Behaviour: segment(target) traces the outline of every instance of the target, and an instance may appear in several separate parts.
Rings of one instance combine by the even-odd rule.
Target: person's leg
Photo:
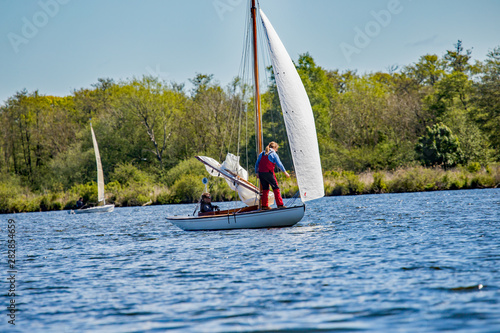
[[[273,190],[276,202],[278,208],[284,206],[280,191],[280,189],[279,189],[275,175],[273,173],[273,182],[270,184]]]
[[[283,202],[278,184],[274,173],[266,173],[265,177],[268,184],[272,189],[274,193],[276,203],[278,207],[282,207],[283,206]]]
[[[269,195],[269,188],[268,190],[264,190],[263,188],[262,193],[262,198],[261,203],[262,207],[269,207],[268,197]]]
[[[284,206],[282,198],[280,193],[280,189],[278,188],[274,189],[273,190],[277,206],[280,207]]]
[[[269,195],[269,183],[268,178],[270,177],[266,177],[266,173],[259,173],[259,177],[261,185],[261,206],[264,207],[269,207],[268,197]]]

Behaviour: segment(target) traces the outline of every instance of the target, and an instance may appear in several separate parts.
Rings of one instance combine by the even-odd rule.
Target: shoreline
[[[439,168],[428,168],[417,166],[388,171],[368,171],[356,174],[351,171],[328,171],[324,173],[324,180],[325,196],[337,196],[392,193],[413,193],[452,190],[491,189],[500,187],[500,164],[492,164],[478,170],[462,167],[446,170]],[[197,178],[192,178],[192,187],[183,192],[179,191],[175,192],[173,187],[146,185],[126,187],[119,187],[115,190],[111,189],[106,202],[112,204],[116,207],[136,207],[148,205],[187,204],[198,202],[198,196],[203,192],[203,188]],[[47,192],[40,194],[28,192],[20,193],[7,199],[0,207],[0,214],[9,214],[35,212],[72,210],[76,201],[80,194],[69,190],[65,192]],[[216,202],[228,202],[237,200],[237,196],[234,192],[229,190],[226,182],[212,180],[213,186],[210,190]],[[277,176],[284,199],[293,197],[299,189],[294,180],[286,178],[279,172]],[[93,202],[92,197],[86,201]],[[143,188],[149,189],[146,193]]]

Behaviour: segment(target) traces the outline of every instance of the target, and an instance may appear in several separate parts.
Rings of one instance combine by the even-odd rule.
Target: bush
[[[467,169],[470,173],[474,173],[477,172],[481,170],[481,166],[480,163],[476,162],[471,162],[467,165]]]
[[[74,185],[74,186],[70,188],[70,193],[74,195],[73,197],[74,203],[79,197],[83,197],[84,202],[97,203],[97,201],[98,191],[96,182],[92,181],[85,184]]]
[[[156,197],[156,203],[161,205],[165,204],[169,204],[170,203],[171,193],[166,191],[161,193]]]
[[[123,185],[127,185],[135,183],[142,184],[149,184],[154,183],[153,176],[145,172],[140,170],[130,163],[123,164],[119,164],[111,174],[110,179],[111,181],[115,181]]]
[[[419,158],[425,166],[442,166],[445,168],[450,168],[460,163],[463,159],[463,154],[458,139],[447,126],[442,123],[434,124],[433,128],[427,126],[425,135],[419,138],[418,144],[416,146],[416,150],[419,155]]]
[[[474,188],[486,188],[486,187],[490,188],[495,186],[495,179],[491,175],[485,174],[477,174],[472,177],[471,182],[471,187]]]
[[[201,184],[201,178],[209,176],[204,166],[204,164],[199,161],[195,158],[191,158],[181,162],[177,165],[168,171],[165,177],[165,180],[168,186],[173,186],[175,182],[180,180],[183,177],[187,175],[195,176],[199,177],[199,181]]]
[[[21,196],[21,182],[19,177],[11,175],[6,173],[5,174],[1,173],[0,176],[0,213],[6,213],[10,212],[11,202]]]
[[[10,201],[10,206],[9,211],[17,213],[18,212],[35,212],[40,211],[40,207],[41,197],[37,196],[30,195],[28,196],[24,196],[16,198]]]
[[[362,181],[358,175],[351,171],[343,171],[339,172],[335,171],[330,171],[325,174],[328,175],[324,181],[325,187],[325,195],[348,195],[361,194],[366,192],[366,184]]]
[[[116,202],[119,195],[123,190],[123,186],[117,181],[113,181],[105,185],[105,194],[106,200],[112,202]]]
[[[147,203],[154,200],[154,195],[152,187],[148,184],[144,185],[137,183],[131,184],[125,187],[123,186],[119,186],[115,182],[113,185],[114,189],[120,189],[120,191],[115,194],[113,192],[112,198],[109,199],[109,202],[114,202],[118,206],[139,206]]]
[[[385,175],[379,172],[377,172],[373,174],[373,182],[370,188],[370,192],[373,193],[386,193],[388,189],[386,184],[385,181]]]
[[[200,196],[204,189],[204,186],[197,176],[187,174],[180,177],[174,184],[171,188],[171,193],[169,201],[172,203],[188,203],[197,202]]]
[[[400,193],[403,192],[415,192],[431,190],[437,190],[438,186],[439,180],[444,172],[440,169],[429,169],[421,167],[416,167],[406,170],[400,169],[393,175],[393,179],[386,184],[390,192]]]
[[[467,178],[466,176],[459,172],[449,171],[444,174],[440,181],[442,184],[442,188],[440,189],[447,190],[454,190],[466,188],[468,183]]]
[[[347,172],[347,171],[343,173],[346,180],[347,186],[347,188],[349,192],[349,194],[362,194],[364,191],[364,185],[360,180],[358,175],[354,174],[355,173],[351,171]]]

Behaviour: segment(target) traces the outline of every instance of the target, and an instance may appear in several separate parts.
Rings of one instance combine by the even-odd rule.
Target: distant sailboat
[[[226,179],[231,188],[238,191],[240,197],[247,207],[200,214],[196,216],[175,216],[167,217],[168,221],[184,230],[209,230],[253,228],[285,227],[294,225],[303,218],[305,210],[305,202],[311,200],[323,197],[324,191],[322,171],[314,119],[310,102],[299,75],[291,59],[273,27],[261,9],[260,15],[269,45],[269,50],[286,128],[302,203],[297,206],[267,210],[260,209],[260,189],[247,181],[246,177],[239,173],[240,168],[239,164],[235,167],[229,167],[232,163],[227,163],[228,159],[221,165],[216,161],[206,156],[196,156],[200,161],[204,163],[207,170],[211,175],[222,177]],[[251,0],[251,11],[253,26],[254,78],[255,83],[256,119],[257,124],[256,135],[258,141],[257,148],[258,153],[263,150],[262,137],[262,128],[258,79],[256,23],[257,11],[255,0]]]
[[[105,201],[104,188],[104,179],[101,161],[100,155],[96,138],[91,124],[90,122],[90,126],[95,154],[97,169],[97,174],[98,196],[98,202],[97,206],[93,207],[76,209],[77,210],[72,210],[68,213],[73,213],[77,214],[84,213],[96,213],[113,212],[114,208],[114,204],[110,204],[106,205]]]

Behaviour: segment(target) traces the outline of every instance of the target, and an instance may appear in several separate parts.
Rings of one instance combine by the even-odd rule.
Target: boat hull
[[[113,212],[115,207],[112,203],[111,205],[98,206],[82,209],[72,210],[68,212],[71,214],[77,214],[96,213],[100,213]]]
[[[258,210],[247,212],[238,212],[221,215],[199,216],[175,216],[167,217],[167,221],[183,230],[188,231],[216,230],[239,229],[268,228],[293,226],[303,218],[305,211],[305,205],[283,208],[279,209],[263,210]]]

